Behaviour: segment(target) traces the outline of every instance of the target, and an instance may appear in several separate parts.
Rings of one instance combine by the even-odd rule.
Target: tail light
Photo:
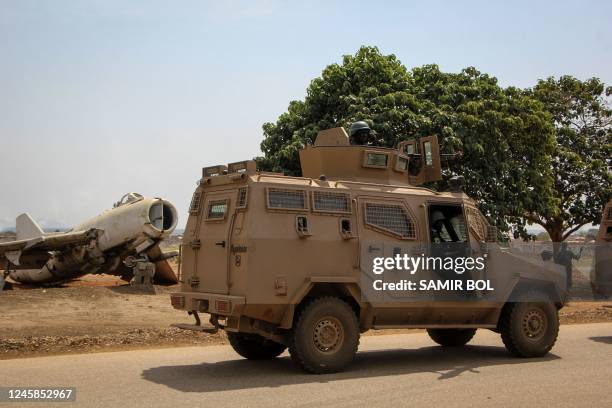
[[[215,303],[215,308],[218,314],[219,313],[229,313],[230,309],[230,302],[226,300],[216,300]]]

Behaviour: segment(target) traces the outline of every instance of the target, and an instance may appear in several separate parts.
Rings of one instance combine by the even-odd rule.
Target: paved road
[[[64,403],[57,406],[119,407],[230,407],[234,406],[271,407],[297,406],[304,407],[394,407],[430,405],[436,407],[490,406],[589,407],[612,406],[612,323],[563,326],[556,346],[548,357],[537,359],[516,359],[507,354],[497,334],[484,330],[479,331],[472,344],[461,349],[443,349],[432,344],[425,334],[364,336],[356,361],[347,372],[324,376],[307,375],[296,369],[286,355],[273,361],[253,362],[239,358],[228,346],[195,347],[34,358],[0,361],[0,385],[23,386],[77,386],[77,403]],[[3,406],[14,407],[18,404],[8,403]]]

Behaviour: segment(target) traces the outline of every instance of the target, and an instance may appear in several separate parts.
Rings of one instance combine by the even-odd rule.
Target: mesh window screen
[[[487,224],[484,218],[479,211],[471,207],[467,207],[466,210],[467,215],[469,224],[473,232],[479,240],[485,240],[486,236]]]
[[[211,201],[209,204],[207,218],[210,219],[220,219],[224,218],[227,210],[227,200],[218,200],[216,201]]]
[[[351,209],[350,204],[350,197],[348,194],[340,193],[329,192],[315,191],[313,195],[314,211],[326,211],[333,212],[350,213]]]
[[[416,233],[415,224],[403,207],[399,205],[382,204],[366,203],[366,223],[372,226],[383,229],[398,235],[403,238],[416,238]]]
[[[299,190],[282,189],[274,188],[270,188],[268,191],[268,204],[269,208],[292,209],[306,209],[306,204],[305,191]]]
[[[192,199],[190,204],[189,211],[190,213],[195,214],[199,213],[200,209],[201,201],[201,192],[197,191],[193,193]]]
[[[246,186],[238,189],[237,206],[237,208],[246,208],[247,200],[247,190]]]

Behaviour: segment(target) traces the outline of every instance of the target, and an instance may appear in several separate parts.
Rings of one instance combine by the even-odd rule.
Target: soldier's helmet
[[[372,144],[375,142],[376,132],[371,129],[368,124],[364,121],[358,121],[351,124],[349,129],[350,139],[350,143],[356,145],[361,145]]]
[[[368,124],[364,121],[356,121],[358,122],[354,122],[350,125],[350,129],[349,131],[350,137],[353,137],[358,131],[362,131],[367,130],[368,134],[370,130],[371,130]]]

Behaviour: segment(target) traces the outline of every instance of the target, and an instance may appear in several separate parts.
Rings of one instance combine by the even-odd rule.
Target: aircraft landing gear
[[[130,285],[134,288],[149,291],[154,291],[153,280],[155,274],[156,268],[155,264],[151,262],[146,258],[140,258],[138,259],[130,256],[123,261],[125,265],[133,270],[133,277],[130,281]]]

